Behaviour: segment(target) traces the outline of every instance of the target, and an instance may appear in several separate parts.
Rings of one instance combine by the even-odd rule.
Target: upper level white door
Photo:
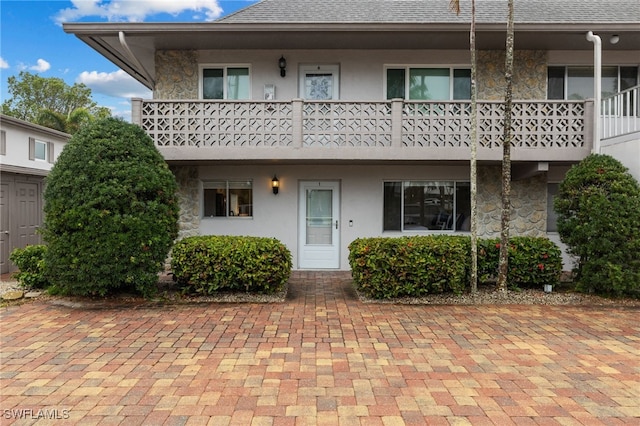
[[[335,100],[339,99],[339,65],[302,65],[300,68],[300,85],[299,92],[301,97],[306,100]]]

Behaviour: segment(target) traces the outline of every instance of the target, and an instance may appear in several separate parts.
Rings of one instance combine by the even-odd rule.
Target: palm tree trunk
[[[477,71],[475,23],[475,0],[471,0],[471,7],[470,51],[471,55],[471,142],[470,177],[471,216],[470,220],[471,228],[471,269],[470,284],[472,293],[477,292],[478,276],[478,257],[477,248],[478,244],[477,221],[477,121],[477,87],[476,83]]]
[[[508,13],[506,43],[505,78],[506,82],[504,118],[503,148],[502,171],[502,203],[501,226],[501,237],[499,259],[498,284],[497,284],[499,292],[506,293],[507,287],[508,259],[508,254],[510,223],[510,213],[511,208],[510,204],[511,186],[511,148],[512,132],[511,125],[512,121],[513,71],[514,49],[514,0],[508,0]]]
[[[471,17],[470,40],[471,66],[471,124],[470,135],[471,139],[470,143],[471,147],[470,172],[470,195],[471,209],[470,213],[471,249],[471,268],[470,285],[472,293],[477,292],[478,272],[478,260],[477,245],[478,241],[477,226],[477,90],[476,79],[477,71],[476,48],[475,17],[475,0],[471,0]],[[455,11],[458,16],[460,12],[460,0],[450,0],[450,9]]]

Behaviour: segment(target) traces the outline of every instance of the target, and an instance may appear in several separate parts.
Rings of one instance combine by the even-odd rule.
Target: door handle
[[[335,228],[338,229],[338,220],[336,220],[335,223]]]
[[[8,235],[9,233],[9,231],[2,231],[2,234]]]

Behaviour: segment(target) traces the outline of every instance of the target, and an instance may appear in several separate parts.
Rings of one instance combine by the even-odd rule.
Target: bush
[[[560,248],[546,237],[516,237],[509,239],[507,283],[513,287],[521,286],[542,288],[545,284],[554,285],[558,283],[562,269],[562,257]],[[480,239],[478,243],[478,273],[480,282],[486,282],[496,278],[498,274],[499,260],[500,238],[493,239]]]
[[[283,289],[290,276],[292,265],[290,251],[279,241],[271,238],[227,236],[198,236],[185,238],[176,243],[172,252],[172,270],[176,280],[190,291],[208,295],[226,291],[239,291],[268,294],[277,292]]]
[[[470,262],[469,238],[457,236],[415,236],[413,237],[387,238],[364,238],[354,240],[349,246],[349,259],[355,284],[359,291],[368,296],[376,299],[401,297],[405,296],[414,297],[432,293],[450,292],[461,293],[464,289],[468,278],[467,269]]]
[[[559,186],[559,191],[554,203],[554,208],[558,215],[558,231],[562,240],[568,247],[569,252],[578,258],[576,270],[577,289],[584,291],[618,295],[637,293],[640,288],[640,187],[622,164],[610,156],[592,154],[570,169],[564,180]]]
[[[17,248],[12,251],[9,258],[19,269],[19,272],[14,275],[22,286],[29,288],[45,288],[50,285],[44,274],[44,259],[47,248],[45,245],[30,245],[23,248]]]
[[[91,123],[75,134],[62,152],[48,177],[44,195],[45,201],[45,216],[43,233],[48,249],[45,259],[46,276],[60,293],[74,295],[103,295],[123,288],[136,290],[147,296],[156,289],[157,278],[177,233],[178,205],[176,195],[177,185],[174,177],[150,138],[138,126],[116,119],[110,118]]]

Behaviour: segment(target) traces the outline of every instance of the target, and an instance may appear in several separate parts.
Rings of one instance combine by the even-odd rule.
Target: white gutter
[[[589,31],[586,36],[586,39],[594,44],[594,112],[593,135],[593,144],[592,153],[600,154],[600,142],[601,136],[600,132],[601,112],[601,39],[598,35],[594,35],[593,31]]]
[[[154,90],[155,88],[155,81],[133,53],[126,42],[125,35],[124,31],[119,31],[118,35],[119,39],[121,45],[128,57],[130,61],[134,63],[138,69],[144,76],[151,85],[151,89]]]

